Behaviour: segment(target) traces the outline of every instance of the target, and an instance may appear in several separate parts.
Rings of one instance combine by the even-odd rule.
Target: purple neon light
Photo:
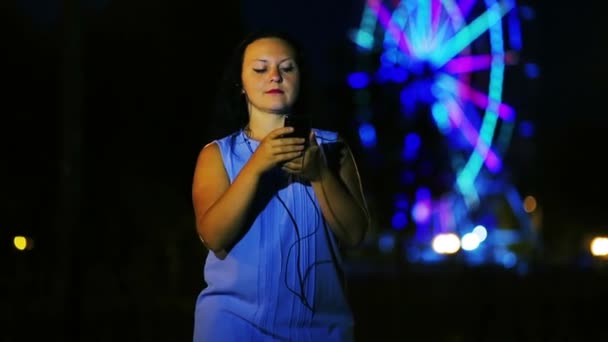
[[[473,71],[486,70],[490,69],[492,61],[492,55],[477,55],[475,56],[466,56],[456,57],[449,61],[445,66],[446,71],[452,74],[468,73]]]
[[[463,18],[467,18],[469,16],[470,12],[472,9],[477,0],[463,0],[458,3],[460,9],[461,15]]]
[[[496,106],[496,111],[501,119],[505,121],[512,121],[515,117],[515,113],[514,109],[507,105],[503,103],[499,103],[496,101],[489,98],[487,94],[480,92],[469,86],[469,85],[452,78],[456,85],[460,97],[468,100],[480,108],[485,110],[487,108],[491,105]]]
[[[456,57],[445,64],[445,70],[452,74],[459,74],[482,70],[489,70],[491,67],[492,59],[496,58],[491,55],[468,55],[464,56]],[[504,62],[508,65],[515,64],[517,61],[517,57],[516,53],[510,52],[506,52],[504,55]]]
[[[373,10],[376,17],[385,30],[385,31],[390,33],[398,44],[399,47],[402,52],[407,55],[412,55],[412,47],[411,43],[408,38],[399,27],[395,25],[391,18],[389,11],[381,4],[381,0],[368,0],[368,6]]]
[[[445,104],[448,110],[449,119],[454,123],[455,126],[459,127],[464,137],[477,151],[483,157],[486,167],[493,173],[499,172],[502,168],[502,164],[496,153],[488,146],[486,142],[479,138],[479,134],[466,117],[460,105],[454,99],[446,99]]]
[[[437,32],[440,20],[441,14],[441,10],[442,8],[440,0],[432,0],[431,9],[431,19],[432,37],[435,37]]]

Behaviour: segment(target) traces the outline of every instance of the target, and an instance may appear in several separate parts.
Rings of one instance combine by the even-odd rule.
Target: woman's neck
[[[246,129],[247,134],[251,139],[258,140],[262,140],[269,133],[274,130],[278,128],[283,127],[285,118],[285,114],[266,113],[262,113],[256,112],[250,114],[249,119]]]

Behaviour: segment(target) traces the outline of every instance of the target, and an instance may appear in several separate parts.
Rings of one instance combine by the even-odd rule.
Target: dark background
[[[309,47],[319,88],[335,96],[327,103],[334,116],[318,115],[318,123],[329,128],[348,129],[350,102],[344,81],[350,49],[345,32],[358,24],[362,1],[303,2],[255,1],[224,1],[211,4],[193,1],[55,1],[13,0],[0,3],[0,68],[3,87],[0,98],[0,231],[2,270],[0,277],[0,340],[26,341],[52,337],[77,341],[135,340],[190,341],[195,297],[203,286],[202,269],[205,253],[195,234],[190,197],[191,176],[198,151],[208,140],[205,130],[221,68],[233,46],[248,28],[274,26],[293,31]],[[387,265],[388,272],[355,273],[350,282],[359,339],[396,337],[400,340],[476,341],[566,341],[600,332],[600,320],[590,312],[606,297],[606,267],[581,268],[582,238],[593,233],[608,233],[605,136],[608,125],[604,103],[608,70],[605,54],[608,32],[598,3],[585,2],[583,7],[563,0],[529,4],[537,11],[536,28],[527,33],[541,72],[533,113],[537,129],[534,163],[525,166],[530,175],[522,184],[525,191],[535,194],[543,208],[543,254],[535,273],[523,276],[496,269],[467,269],[459,265],[420,269],[405,265]],[[34,248],[26,253],[16,251],[11,243],[14,235],[25,235],[34,239]],[[365,176],[371,175],[371,166],[363,166]]]

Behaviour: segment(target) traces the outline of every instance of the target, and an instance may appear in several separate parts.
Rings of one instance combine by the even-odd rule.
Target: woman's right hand
[[[248,164],[255,172],[261,175],[275,167],[293,159],[302,156],[305,147],[304,143],[306,139],[293,137],[286,138],[282,136],[293,132],[293,127],[281,127],[270,132],[261,141],[258,147],[253,154]]]

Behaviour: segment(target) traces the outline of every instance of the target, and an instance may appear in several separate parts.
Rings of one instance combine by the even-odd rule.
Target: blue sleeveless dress
[[[193,341],[198,342],[223,341],[353,341],[353,317],[344,292],[344,277],[342,273],[342,262],[334,235],[322,215],[318,201],[310,184],[277,168],[262,177],[254,205],[256,216],[251,218],[252,224],[242,237],[228,252],[224,259],[220,259],[210,252],[205,262],[204,275],[207,287],[202,290],[196,301]],[[232,182],[260,143],[249,139],[240,131],[215,141],[219,146],[227,174]],[[317,142],[323,147],[336,141],[337,133],[315,129]]]

